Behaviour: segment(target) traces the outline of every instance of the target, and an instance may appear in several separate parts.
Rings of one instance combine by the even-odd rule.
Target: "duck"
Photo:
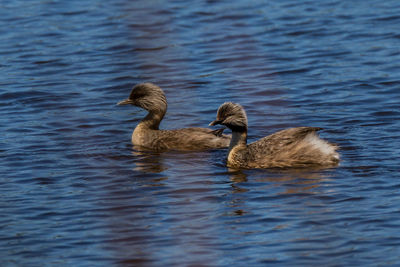
[[[133,87],[128,98],[117,103],[117,105],[131,105],[139,107],[149,112],[138,124],[135,128],[132,134],[131,139],[132,144],[137,147],[157,151],[173,150],[188,151],[205,150],[212,149],[227,148],[230,143],[230,135],[223,134],[223,129],[215,130],[208,128],[199,128],[195,127],[169,130],[163,130],[159,129],[160,123],[166,114],[167,108],[167,102],[164,91],[158,86],[152,83],[147,82],[138,84]]]
[[[304,168],[311,167],[318,168],[333,167],[339,164],[338,146],[320,138],[317,133],[323,128],[315,127],[298,127],[281,130],[247,145],[247,139],[248,125],[246,112],[243,107],[239,104],[231,102],[225,102],[218,108],[216,119],[210,123],[210,126],[219,125],[224,125],[232,131],[232,136],[229,147],[226,161],[226,165],[231,168],[237,169],[270,168]]]

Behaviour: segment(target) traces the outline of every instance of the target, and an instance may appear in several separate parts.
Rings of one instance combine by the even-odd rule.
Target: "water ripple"
[[[357,9],[352,2],[325,0],[316,3],[289,1],[202,1],[157,3],[149,1],[42,1],[36,2],[12,0],[0,4],[0,31],[5,41],[0,43],[1,70],[4,75],[0,77],[0,159],[0,207],[3,213],[0,223],[0,254],[3,265],[57,265],[74,266],[106,264],[111,265],[163,266],[296,265],[351,265],[374,266],[378,263],[396,266],[400,261],[399,252],[398,173],[400,116],[398,100],[399,75],[398,28],[400,5],[395,1],[357,1]],[[286,127],[310,125],[324,127],[321,136],[339,145],[342,161],[338,168],[323,170],[229,170],[225,166],[226,149],[194,153],[140,151],[130,145],[130,133],[146,112],[133,107],[124,109],[114,104],[127,97],[132,86],[145,80],[157,83],[166,91],[169,107],[161,126],[166,129],[195,126],[207,127],[220,104],[226,101],[237,101],[246,108],[249,121],[249,142]]]

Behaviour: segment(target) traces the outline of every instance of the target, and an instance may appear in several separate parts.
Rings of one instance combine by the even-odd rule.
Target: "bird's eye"
[[[141,98],[145,96],[145,94],[141,93],[134,93],[136,94],[132,94],[131,97],[133,99],[137,99]]]

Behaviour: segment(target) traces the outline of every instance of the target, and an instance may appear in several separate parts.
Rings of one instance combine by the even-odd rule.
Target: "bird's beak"
[[[123,100],[117,103],[117,105],[124,105],[133,104],[133,101],[129,99],[124,99],[126,100]]]
[[[209,125],[210,126],[214,126],[218,124],[221,124],[222,122],[222,120],[216,120],[212,121]]]

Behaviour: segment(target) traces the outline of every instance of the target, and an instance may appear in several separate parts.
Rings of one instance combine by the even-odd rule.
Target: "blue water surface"
[[[400,140],[400,1],[345,1],[333,0],[311,1],[147,1],[53,0],[33,1],[11,0],[0,2],[0,260],[1,266],[248,266],[371,266],[400,264],[400,182],[399,178]],[[117,107],[115,103],[127,97],[134,84],[151,81],[161,86],[167,95],[169,105],[167,114],[160,127],[166,129],[195,126],[206,127],[215,117],[218,106],[227,100],[241,103],[246,109],[249,121],[249,142],[281,129],[298,126],[322,127],[321,137],[339,145],[342,160],[340,167],[323,170],[230,170],[224,166],[225,150],[186,153],[174,152],[161,153],[137,151],[130,145],[130,133],[146,112],[132,107]]]

